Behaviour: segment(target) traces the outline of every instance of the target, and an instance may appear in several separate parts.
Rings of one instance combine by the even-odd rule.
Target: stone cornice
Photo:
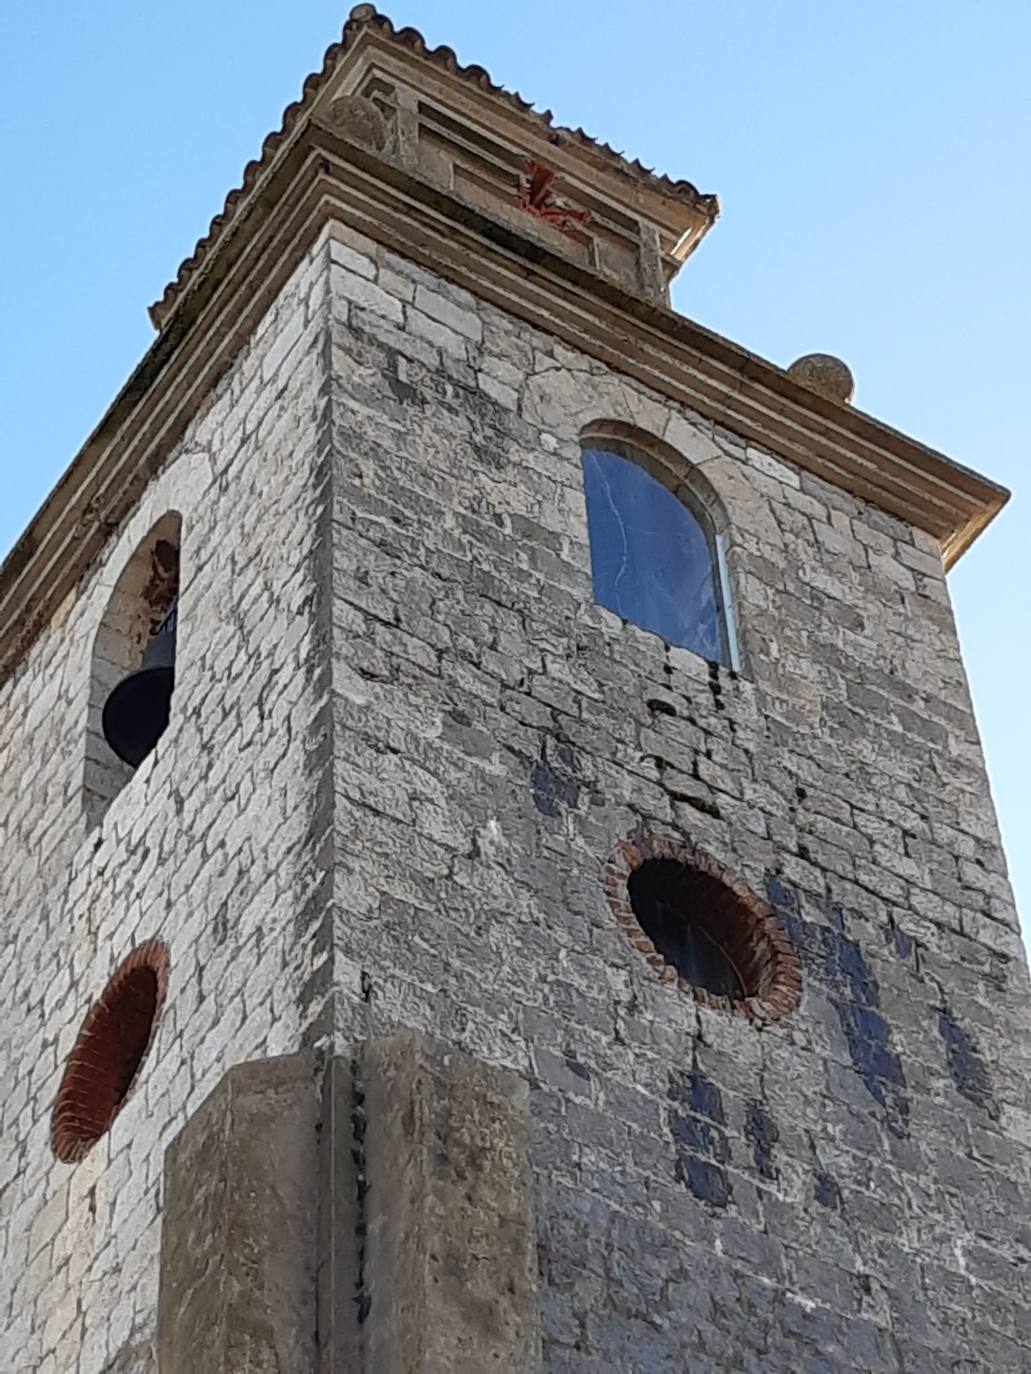
[[[404,100],[404,94],[446,94],[443,101],[463,122],[471,115],[472,123],[491,130],[506,124],[516,129],[516,141],[525,156],[535,154],[579,171],[588,182],[600,180],[622,200],[632,195],[648,201],[653,217],[666,218],[677,229],[678,263],[693,250],[720,213],[717,196],[700,193],[690,182],[657,173],[578,130],[555,125],[550,111],[538,111],[518,94],[495,84],[484,67],[460,64],[452,48],[430,48],[417,30],[409,27],[399,30],[371,4],[359,4],[352,10],[339,41],[327,48],[321,69],[305,78],[300,99],[286,108],[279,129],[266,136],[259,157],[246,166],[240,186],[229,193],[222,209],[149,312],[156,327],[162,328],[193,276],[232,225],[238,212],[268,170],[313,119],[325,114],[336,96],[368,91],[368,97],[388,105],[392,96],[375,81],[376,63],[392,75],[402,75],[400,120],[417,118],[417,102]]]
[[[492,192],[479,203],[442,168],[440,153],[366,127],[338,126],[331,117],[311,120],[281,147],[181,292],[158,337],[0,570],[0,680],[5,679],[119,526],[239,348],[325,225],[338,221],[413,259],[502,308],[934,536],[949,566],[1008,499],[1004,489],[862,413],[806,390],[780,369],[670,310],[646,264],[649,236],[642,229],[635,289],[616,271],[601,270],[577,241]],[[607,213],[604,187],[589,191],[600,220]],[[571,200],[584,189],[570,169],[565,186]],[[625,201],[623,210],[652,213]]]

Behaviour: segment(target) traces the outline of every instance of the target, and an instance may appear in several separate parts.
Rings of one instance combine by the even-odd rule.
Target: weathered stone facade
[[[342,1073],[329,1174],[346,1183],[318,1255],[318,1368],[592,1371],[1024,1371],[1031,1367],[1031,1322],[1018,1285],[1031,1253],[1024,1193],[1031,1180],[1029,981],[936,540],[339,223],[325,227],[99,557],[0,689],[4,1094],[0,1119],[3,1275],[0,1368],[54,1374],[156,1370],[159,1300],[175,1321],[181,1229],[163,1240],[163,1177],[178,1177],[174,1215],[190,1218],[246,1188],[200,1130],[221,1131],[231,1097],[210,1096],[234,1065],[302,1052],[314,1088]],[[741,671],[722,670],[594,606],[580,463],[580,432],[612,421],[701,476],[722,507]],[[618,925],[605,888],[606,865],[621,844],[646,840],[695,844],[772,904],[801,969],[801,1002],[769,1025],[703,1006],[656,974]],[[168,512],[181,515],[181,601],[173,719],[158,748],[95,820],[85,787],[91,652],[112,588],[139,543]],[[89,1007],[130,949],[157,937],[169,948],[169,987],[156,1038],[124,1109],[84,1161],[72,1168],[50,1155],[49,1116],[66,1057]],[[477,1168],[495,1173],[481,1252],[513,1267],[504,1302],[452,1315],[474,1280]],[[256,1323],[243,1293],[247,1367],[293,1370],[312,1342]],[[422,1271],[400,1278],[383,1256],[432,1253],[436,1236],[467,1249],[440,1292]],[[180,1359],[192,1369],[240,1368],[185,1342]],[[521,1282],[526,1226],[536,1227],[535,1292]],[[189,1161],[216,1158],[190,1212]],[[491,1151],[475,1148],[488,1099],[500,1124]],[[398,1106],[423,1094],[427,1105],[414,1122]]]
[[[938,557],[930,540],[657,397],[353,234],[337,231],[316,248],[91,579],[4,689],[4,874],[10,955],[4,975],[5,1368],[97,1372],[154,1336],[163,1150],[231,1064],[316,1043],[339,1051],[402,1027],[429,1032],[531,1082],[545,1369],[840,1369],[1025,1368],[1031,1356],[1013,1280],[1026,1256],[1028,980]],[[592,606],[577,436],[598,417],[622,421],[675,447],[713,486],[728,511],[731,579],[744,668],[736,678]],[[702,1007],[661,983],[614,924],[602,870],[618,842],[640,834],[688,837],[734,869],[776,906],[801,955],[802,1007],[764,1029]],[[179,679],[170,731],[94,832],[83,814],[84,693],[92,634],[121,565],[154,522],[172,508],[184,517]],[[105,1140],[73,1171],[49,1157],[47,1119],[64,1058],[88,1004],[130,947],[158,935],[170,946],[169,1001],[138,1087]]]
[[[683,412],[397,260],[355,240],[332,246],[336,830],[335,1024],[341,1043],[405,1023],[522,1071],[532,1081],[547,1370],[844,1369],[1028,1368],[1031,1352],[1012,1283],[1026,1251],[1028,980],[938,554],[929,539]],[[599,416],[623,421],[672,444],[711,481],[729,514],[731,579],[744,667],[737,679],[592,607],[577,436]],[[805,978],[801,1009],[762,1031],[662,985],[611,920],[601,870],[617,842],[641,833],[690,837],[768,896],[793,935]]]
[[[100,1371],[136,1346],[143,1370],[156,1319],[161,1175],[165,1148],[232,1063],[293,1050],[305,1034],[302,992],[316,967],[307,906],[319,871],[312,727],[324,693],[315,641],[324,484],[319,453],[325,434],[325,328],[328,282],[322,249],[299,272],[123,530],[0,694],[5,960],[2,987],[5,1094],[2,1109],[3,1301],[0,1367],[13,1371]],[[121,568],[153,525],[171,509],[182,513],[182,613],[173,719],[158,748],[111,803],[100,826],[91,829],[85,778],[91,645]],[[66,1057],[87,1010],[132,947],[156,936],[170,951],[169,995],[143,1074],[112,1131],[73,1169],[52,1158],[48,1141],[50,1111]]]

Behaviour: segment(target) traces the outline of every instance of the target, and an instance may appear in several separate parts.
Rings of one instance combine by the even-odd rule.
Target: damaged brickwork
[[[97,568],[0,694],[5,851],[22,855],[2,877],[13,952],[0,977],[7,1039],[0,1161],[5,1255],[0,1366],[98,1374],[148,1350],[155,1324],[163,1150],[232,1063],[314,1045],[348,1056],[361,1041],[411,1027],[529,1081],[544,1369],[558,1373],[698,1368],[929,1371],[953,1364],[1016,1373],[1031,1364],[1031,1330],[1018,1284],[1026,1262],[1031,1021],[1026,968],[939,557],[931,540],[352,233],[336,229],[317,245]],[[700,469],[724,505],[741,672],[723,671],[592,606],[579,435],[601,419],[659,438]],[[698,1003],[658,979],[621,931],[605,895],[605,862],[627,837],[674,836],[703,849],[769,902],[797,952],[803,996],[791,1013],[762,1025]],[[177,704],[168,732],[92,834],[80,822],[82,699],[105,582],[166,508],[183,515]],[[75,1170],[52,1159],[46,1139],[52,1097],[81,1018],[137,936],[167,941],[172,972],[161,1025],[136,1089],[106,1137]]]

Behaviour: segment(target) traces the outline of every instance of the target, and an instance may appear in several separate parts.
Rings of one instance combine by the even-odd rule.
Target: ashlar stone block
[[[364,1148],[367,1189],[367,1225],[362,1278],[369,1306],[365,1347],[367,1374],[479,1374],[531,1374],[541,1368],[536,1287],[536,1232],[527,1151],[528,1085],[520,1076],[458,1052],[427,1036],[406,1032],[367,1043],[361,1058],[366,1119]]]
[[[243,1063],[231,1069],[167,1150],[164,1181],[164,1207],[158,1324],[159,1366],[163,1374],[227,1374],[231,1371],[307,1373],[315,1369],[318,1180],[316,1157],[317,1098],[313,1057],[302,1054]]]

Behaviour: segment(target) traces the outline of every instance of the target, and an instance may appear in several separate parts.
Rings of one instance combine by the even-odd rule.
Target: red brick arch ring
[[[787,934],[772,908],[726,867],[704,851],[690,844],[658,836],[619,843],[608,861],[605,875],[607,898],[618,925],[662,981],[692,996],[698,1003],[763,1022],[778,1020],[796,1009],[802,990],[797,957]],[[629,886],[630,875],[650,859],[673,860],[686,870],[680,890],[689,892],[693,916],[720,947],[737,972],[746,995],[736,998],[718,995],[690,983],[660,953],[635,917]]]
[[[73,1046],[55,1100],[51,1121],[51,1147],[59,1160],[69,1163],[80,1161],[108,1130],[128,1096],[155,1034],[168,984],[168,950],[160,940],[152,939],[136,947],[113,974],[102,994],[88,1014]]]

